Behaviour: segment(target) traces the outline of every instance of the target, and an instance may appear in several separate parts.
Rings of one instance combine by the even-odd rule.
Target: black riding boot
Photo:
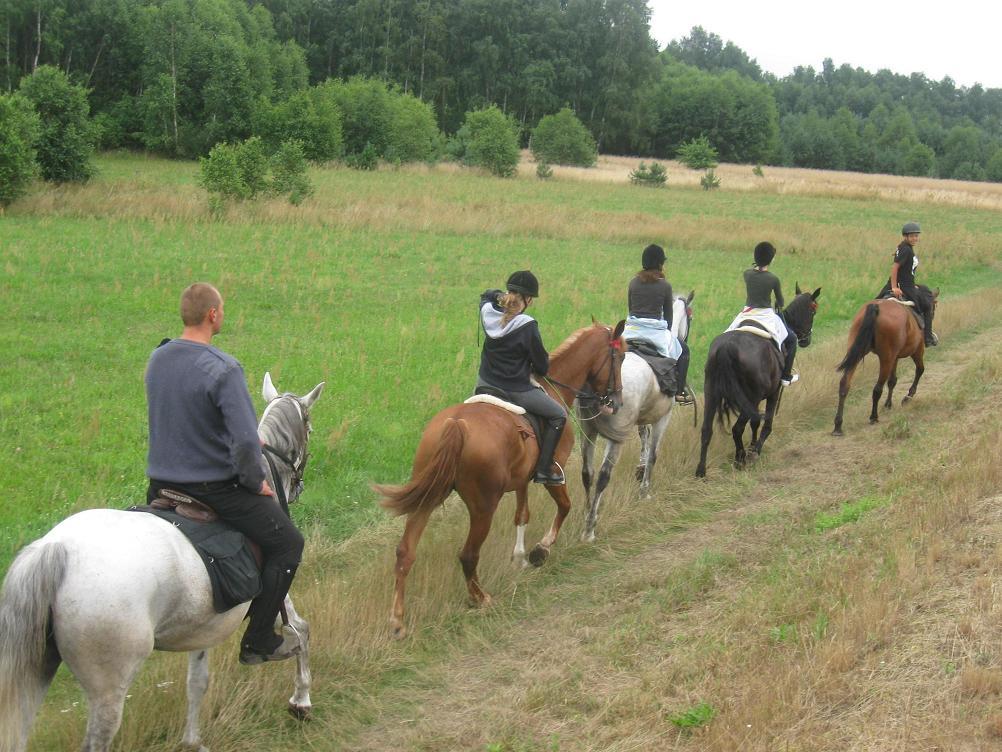
[[[265,565],[262,572],[262,591],[252,602],[248,612],[249,624],[241,641],[240,662],[249,665],[290,658],[297,654],[301,647],[296,641],[290,641],[275,633],[274,628],[275,621],[293,580],[295,568],[274,567]]]
[[[934,333],[932,327],[933,311],[930,305],[928,308],[922,311],[922,315],[924,322],[924,339],[926,347],[938,346],[938,339]]]
[[[540,441],[540,453],[533,481],[547,485],[565,485],[565,477],[559,468],[553,469],[553,458],[555,450],[561,436],[566,421],[565,417],[548,419],[544,422],[542,430],[543,434]]]
[[[687,375],[690,359],[690,354],[687,343],[680,341],[682,350],[676,362],[676,373],[677,381],[676,396],[676,401],[685,404],[691,404],[693,400],[688,393],[687,386]]]
[[[794,375],[792,371],[798,344],[796,334],[791,331],[784,343],[785,347],[785,359],[783,371],[781,378],[785,386],[791,384],[798,380]]]

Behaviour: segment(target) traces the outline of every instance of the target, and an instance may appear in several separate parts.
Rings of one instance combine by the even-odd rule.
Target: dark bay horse
[[[436,414],[424,430],[413,463],[411,481],[402,485],[373,485],[374,490],[383,497],[381,504],[396,514],[407,516],[404,532],[396,551],[396,583],[390,623],[397,638],[405,636],[404,611],[405,580],[416,558],[416,547],[432,512],[455,490],[467,505],[470,521],[468,536],[459,556],[473,605],[487,605],[492,601],[478,581],[477,571],[480,549],[489,531],[497,505],[505,492],[516,491],[516,544],[512,560],[525,564],[524,535],[529,518],[528,488],[538,457],[538,445],[528,419],[496,405],[479,402],[453,405]],[[615,329],[596,324],[576,331],[551,354],[549,371],[543,385],[550,395],[568,407],[586,384],[616,410],[621,401],[623,351],[620,339],[625,323],[621,320]],[[529,562],[538,567],[544,562],[571,507],[566,485],[546,486],[558,509],[549,531],[529,554]],[[565,427],[553,459],[563,467],[574,443],[574,430]]]
[[[749,332],[727,331],[716,337],[711,344],[707,358],[704,381],[704,416],[701,435],[701,451],[696,477],[705,477],[707,451],[712,435],[714,416],[723,426],[724,418],[736,414],[732,434],[736,448],[735,464],[740,467],[746,462],[746,452],[743,442],[743,430],[751,422],[752,440],[750,451],[760,455],[764,443],[770,433],[781,390],[782,355],[772,340]],[[783,312],[788,327],[796,334],[799,347],[804,348],[810,345],[820,286],[813,293],[801,292],[798,284],[795,298]],[[758,406],[763,399],[767,401],[764,417],[759,411]],[[762,431],[759,436],[759,426],[764,420]]]
[[[856,315],[850,327],[847,355],[836,369],[843,372],[840,382],[838,408],[835,416],[833,435],[842,436],[844,405],[855,370],[869,352],[877,354],[880,363],[878,379],[872,391],[872,407],[869,420],[871,424],[878,422],[878,406],[885,383],[889,386],[884,408],[891,409],[893,391],[897,382],[896,370],[899,359],[910,357],[915,365],[915,376],[910,388],[902,403],[907,403],[914,397],[920,379],[924,371],[924,333],[910,307],[903,305],[894,299],[882,299],[865,304]],[[939,290],[932,291],[922,288],[931,295],[934,308],[938,299]]]

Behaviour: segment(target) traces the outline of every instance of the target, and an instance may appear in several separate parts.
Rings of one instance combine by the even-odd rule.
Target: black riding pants
[[[187,494],[209,506],[225,521],[260,546],[264,560],[262,570],[262,591],[252,603],[249,613],[251,620],[244,639],[257,647],[273,635],[273,625],[300,562],[304,546],[303,536],[273,497],[259,495],[242,486],[235,480],[201,483],[175,483],[150,479],[147,500],[152,502],[161,488],[173,489]]]
[[[687,383],[687,372],[689,367],[690,357],[690,352],[687,343],[680,339],[678,341],[681,347],[681,352],[676,361],[677,379],[677,394],[682,394]]]
[[[927,330],[931,331],[932,327],[932,319],[933,311],[930,297],[925,294],[915,285],[902,285],[899,283],[903,298],[913,302],[917,311],[921,314]],[[888,281],[877,297],[880,299],[889,296],[891,293],[890,281]]]

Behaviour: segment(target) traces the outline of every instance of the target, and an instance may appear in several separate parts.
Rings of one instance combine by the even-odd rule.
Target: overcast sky
[[[765,70],[784,78],[799,64],[820,70],[823,59],[831,57],[837,68],[845,63],[874,73],[883,68],[905,75],[918,71],[937,81],[948,75],[960,87],[981,83],[984,88],[1002,88],[1002,2],[998,0],[915,0],[911,2],[880,0],[842,0],[835,2],[792,0],[649,0],[652,9],[651,32],[662,48],[670,41],[686,36],[695,25],[738,46]]]

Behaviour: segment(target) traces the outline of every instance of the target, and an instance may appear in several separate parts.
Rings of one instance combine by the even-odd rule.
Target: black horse
[[[742,436],[746,425],[751,422],[752,436],[751,453],[760,454],[764,443],[771,432],[774,415],[779,402],[783,357],[773,341],[750,332],[728,331],[715,338],[710,347],[706,362],[704,382],[704,416],[702,428],[700,457],[695,476],[705,478],[707,449],[712,436],[714,416],[723,426],[725,418],[737,415],[732,431],[736,449],[735,464],[741,468],[747,458]],[[809,347],[820,288],[811,293],[801,291],[798,284],[795,299],[782,311],[787,325],[796,335],[799,347]],[[758,407],[763,398],[767,401],[764,417]],[[759,426],[764,419],[764,425],[759,436]]]

